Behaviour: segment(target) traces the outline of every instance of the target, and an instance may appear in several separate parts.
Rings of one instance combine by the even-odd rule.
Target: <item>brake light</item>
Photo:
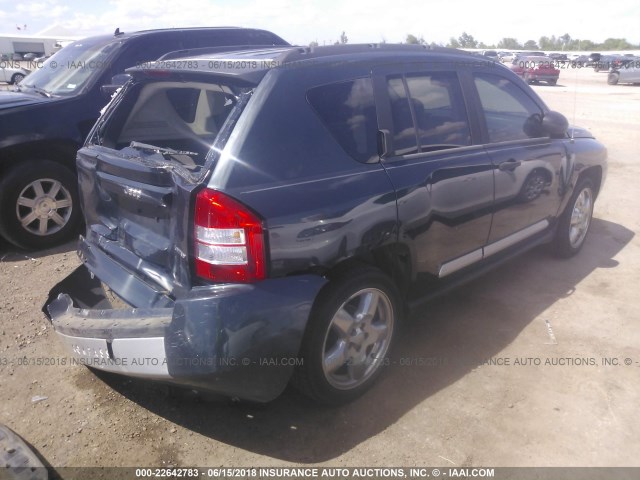
[[[209,280],[220,282],[251,283],[266,278],[264,231],[262,227],[262,220],[254,213],[241,203],[217,191],[206,189],[199,192],[196,197],[194,221],[195,225],[195,271],[197,276]]]

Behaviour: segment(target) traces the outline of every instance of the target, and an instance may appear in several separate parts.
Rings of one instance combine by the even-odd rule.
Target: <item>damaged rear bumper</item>
[[[297,356],[314,299],[325,281],[321,276],[305,275],[267,280],[251,285],[220,285],[194,288],[187,297],[174,300],[166,298],[159,307],[114,309],[109,301],[100,281],[84,264],[53,289],[45,308],[59,337],[77,362],[97,369],[131,376],[146,378],[261,402],[273,400],[284,390],[299,360]],[[109,265],[108,277],[113,281],[128,282],[134,288],[148,285],[125,270],[101,252],[92,250],[88,265]]]

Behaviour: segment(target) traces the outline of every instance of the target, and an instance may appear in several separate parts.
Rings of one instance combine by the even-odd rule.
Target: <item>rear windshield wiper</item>
[[[199,154],[197,152],[185,151],[177,150],[169,148],[156,146],[135,141],[130,142],[130,147],[138,150],[148,152],[160,154],[164,156],[186,155],[189,156],[196,156]]]

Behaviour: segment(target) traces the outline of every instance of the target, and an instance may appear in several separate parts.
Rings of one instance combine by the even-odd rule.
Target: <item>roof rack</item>
[[[203,47],[171,51],[157,59],[157,61],[164,61],[172,59],[206,55],[207,54],[213,54],[249,50],[262,50],[274,48],[293,48],[288,45],[243,45],[227,46]]]
[[[343,54],[366,53],[375,51],[394,52],[410,52],[445,51],[457,51],[454,49],[450,49],[442,47],[434,47],[430,45],[408,44],[368,43],[370,44],[348,44],[308,47],[296,47],[284,53],[278,60],[284,63],[304,60],[312,58],[318,58]]]
[[[279,45],[247,45],[206,47],[173,51],[162,56],[157,60],[166,60],[184,57],[235,52],[248,50],[263,51],[273,50],[278,52],[272,59],[280,64],[339,55],[374,52],[379,51],[388,53],[393,52],[418,52],[437,51],[462,53],[455,49],[414,44],[381,44],[371,43],[367,44],[336,45],[311,47]]]

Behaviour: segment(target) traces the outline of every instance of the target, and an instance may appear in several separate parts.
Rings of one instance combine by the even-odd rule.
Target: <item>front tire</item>
[[[567,207],[559,219],[558,227],[553,245],[553,250],[556,255],[560,257],[567,258],[574,256],[581,250],[585,242],[591,222],[595,198],[593,183],[590,179],[586,178],[578,182],[573,194]]]
[[[387,355],[400,321],[400,307],[396,288],[390,278],[377,269],[369,267],[357,267],[330,280],[316,300],[303,341],[301,351],[302,363],[294,377],[294,385],[305,394],[317,402],[326,405],[340,405],[352,401],[366,392],[373,384],[388,362]]]
[[[40,249],[49,247],[69,239],[77,232],[80,216],[77,188],[77,179],[65,166],[49,161],[35,161],[23,164],[7,172],[0,184],[0,234],[16,246],[28,249]]]
[[[619,73],[615,72],[610,72],[607,79],[607,83],[610,85],[614,85],[618,84],[619,80]]]

